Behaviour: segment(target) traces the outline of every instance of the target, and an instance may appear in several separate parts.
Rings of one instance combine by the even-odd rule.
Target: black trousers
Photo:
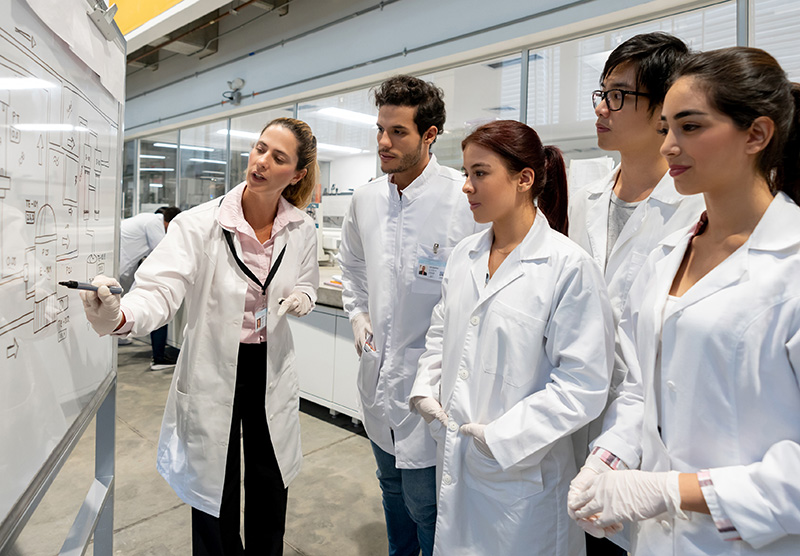
[[[238,359],[232,420],[219,519],[193,508],[192,513],[192,543],[194,556],[236,556],[246,555],[282,556],[284,538],[288,489],[284,487],[282,477],[272,445],[265,410],[266,374],[265,370],[266,344],[240,344]],[[240,426],[242,431],[244,451],[244,528],[246,553],[240,535]]]

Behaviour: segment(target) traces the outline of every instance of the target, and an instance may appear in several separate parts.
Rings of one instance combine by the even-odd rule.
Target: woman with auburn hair
[[[579,482],[583,486],[570,493],[570,507],[576,517],[606,528],[622,521],[635,521],[633,553],[647,555],[678,554],[797,555],[800,544],[800,324],[800,170],[800,85],[790,82],[774,58],[762,50],[740,47],[695,54],[681,67],[665,98],[662,115],[665,137],[662,149],[679,193],[703,193],[707,209],[693,229],[667,237],[650,256],[632,289],[620,326],[620,346],[630,372],[621,393],[605,415],[604,432],[593,444],[609,462],[622,462],[628,470],[610,470]]]
[[[567,233],[566,176],[560,150],[543,146],[534,129],[515,121],[495,121],[478,128],[462,142],[466,182],[463,188],[477,223],[492,223],[489,229],[464,240],[454,249],[445,271],[441,300],[435,309],[409,402],[426,419],[437,442],[438,508],[434,554],[574,556],[585,553],[583,532],[567,515],[567,488],[576,471],[570,434],[600,414],[606,401],[614,344],[611,310],[602,276],[592,258],[562,234]]]
[[[169,322],[184,301],[187,315],[184,341],[170,388],[159,442],[157,468],[180,498],[192,507],[192,543],[194,556],[224,556],[244,554],[240,530],[240,449],[244,450],[245,537],[248,554],[282,555],[289,482],[299,473],[301,460],[298,386],[291,333],[285,314],[306,315],[313,307],[319,282],[315,224],[301,209],[307,205],[316,182],[316,141],[308,125],[296,119],[280,118],[266,124],[250,153],[245,181],[222,197],[185,211],[173,220],[166,236],[135,273],[137,287],[121,300],[105,286],[118,285],[115,279],[99,276],[94,279],[98,292],[82,292],[86,316],[98,334],[142,335]]]

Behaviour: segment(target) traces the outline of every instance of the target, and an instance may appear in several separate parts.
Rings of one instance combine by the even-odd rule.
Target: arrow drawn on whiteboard
[[[17,352],[18,354],[19,345],[16,338],[14,338],[14,344],[11,345],[7,347],[7,359],[14,358],[16,358]]]
[[[38,163],[39,165],[43,165],[43,161],[44,141],[42,136],[40,133],[39,139],[37,144],[38,154]]]
[[[15,31],[24,37],[26,40],[30,42],[31,48],[35,47],[36,43],[35,39],[34,39],[33,35],[30,34],[21,30],[20,29],[15,27]]]

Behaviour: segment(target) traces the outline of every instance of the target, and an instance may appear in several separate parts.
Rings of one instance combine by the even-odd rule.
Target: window
[[[153,212],[160,207],[166,205],[174,205],[176,200],[178,132],[174,131],[147,137],[139,140],[139,212]]]
[[[179,155],[180,167],[179,207],[183,210],[196,206],[224,194],[226,190],[226,181],[228,160],[227,147],[227,119],[209,124],[194,127],[181,130]]]
[[[794,34],[800,27],[800,0],[754,0],[753,5],[753,46],[766,50],[776,58],[781,65],[791,81],[800,81],[800,51],[797,38]]]

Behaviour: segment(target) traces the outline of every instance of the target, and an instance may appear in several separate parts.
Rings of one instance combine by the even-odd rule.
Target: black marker
[[[58,283],[68,288],[82,290],[93,291],[97,291],[98,287],[88,283],[75,281],[62,281]],[[114,286],[109,286],[109,289],[112,294],[122,294],[124,290],[120,287]]]

